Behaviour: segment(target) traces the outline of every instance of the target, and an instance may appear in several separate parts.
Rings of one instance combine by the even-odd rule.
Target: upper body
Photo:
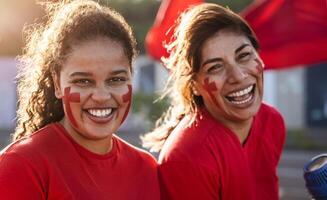
[[[278,199],[278,183],[276,171],[285,137],[285,129],[281,115],[273,108],[262,103],[263,95],[263,78],[264,64],[258,53],[259,45],[254,33],[251,28],[240,16],[228,9],[216,4],[204,3],[190,9],[184,14],[175,30],[175,36],[169,46],[170,57],[165,60],[166,66],[171,69],[170,84],[166,93],[171,95],[171,102],[170,109],[164,115],[156,129],[144,138],[146,148],[151,146],[153,150],[161,150],[159,172],[160,181],[163,199],[218,199],[227,200]]]
[[[250,132],[246,141],[242,144],[231,130],[223,125],[212,117],[211,114],[204,109],[197,113],[194,121],[192,121],[192,116],[186,116],[174,130],[166,142],[161,151],[159,159],[159,176],[163,199],[185,199],[240,200],[244,199],[251,200],[257,199],[274,200],[278,199],[278,181],[276,169],[285,139],[285,129],[283,120],[280,114],[273,108],[265,104],[263,104],[255,117]]]
[[[121,140],[114,135],[126,118],[129,111],[132,99],[132,62],[136,53],[136,42],[130,27],[119,13],[94,1],[88,0],[73,0],[48,3],[47,23],[40,25],[35,25],[29,33],[18,76],[18,98],[17,125],[14,136],[15,142],[2,152],[0,164],[0,197],[6,199],[141,199],[159,199],[157,175],[154,169],[156,164],[152,157],[145,153]]]
[[[31,199],[35,200],[42,199],[90,199],[103,200],[107,199],[128,200],[132,199],[147,200],[159,199],[159,188],[157,178],[156,161],[151,155],[137,148],[132,146],[116,136],[113,136],[113,145],[112,149],[109,153],[101,155],[91,152],[75,142],[60,123],[55,123],[49,125],[38,131],[28,138],[21,139],[13,143],[1,152],[0,161],[0,190],[1,198],[8,199]]]

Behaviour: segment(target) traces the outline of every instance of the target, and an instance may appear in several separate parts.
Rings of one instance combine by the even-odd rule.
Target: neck
[[[233,132],[238,138],[241,144],[244,144],[248,136],[252,125],[253,119],[253,117],[250,117],[252,118],[242,121],[234,121],[222,118],[216,119],[219,121],[225,126],[232,130]]]
[[[110,152],[112,148],[112,135],[107,136],[109,137],[99,139],[89,138],[86,136],[85,136],[76,129],[71,126],[71,124],[66,120],[64,119],[60,121],[60,122],[74,141],[86,149],[96,154],[100,154],[101,155],[106,154]]]
[[[244,144],[249,134],[251,127],[253,119],[252,117],[251,119],[245,122],[241,122],[234,124],[227,125],[227,127],[228,127],[235,133],[239,140],[241,144]]]

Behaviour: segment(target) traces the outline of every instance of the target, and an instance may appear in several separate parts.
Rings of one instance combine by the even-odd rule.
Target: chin
[[[91,132],[90,133],[96,138],[102,138],[109,137],[107,136],[114,134],[112,133],[116,131],[114,131],[110,128],[96,128]]]

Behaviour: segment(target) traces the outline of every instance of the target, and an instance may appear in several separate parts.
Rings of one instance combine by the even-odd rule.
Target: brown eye
[[[210,66],[207,70],[208,73],[213,73],[217,71],[221,68],[222,68],[222,65],[220,64],[217,64]]]
[[[76,79],[78,80],[73,80],[72,83],[78,86],[85,87],[83,86],[88,86],[94,83],[92,82],[94,81],[87,79]]]
[[[110,85],[117,85],[124,84],[127,80],[127,78],[125,77],[113,77],[109,79],[108,78],[107,83]]]
[[[251,55],[251,53],[249,52],[244,52],[246,53],[242,53],[238,56],[238,60],[243,61],[245,61],[249,59]]]

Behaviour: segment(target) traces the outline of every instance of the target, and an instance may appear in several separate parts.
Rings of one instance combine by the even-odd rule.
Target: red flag
[[[289,67],[299,65],[307,65],[327,61],[327,0],[264,0],[262,1],[256,1],[251,5],[242,13],[244,17],[249,23],[258,37],[261,47],[260,54],[268,69],[276,69]]]
[[[163,0],[161,4],[158,12],[153,26],[147,35],[145,43],[148,54],[155,59],[159,61],[162,56],[167,57],[170,56],[164,47],[164,42],[168,44],[170,40],[174,30],[169,30],[174,24],[180,14],[192,5],[204,2],[201,0]]]

